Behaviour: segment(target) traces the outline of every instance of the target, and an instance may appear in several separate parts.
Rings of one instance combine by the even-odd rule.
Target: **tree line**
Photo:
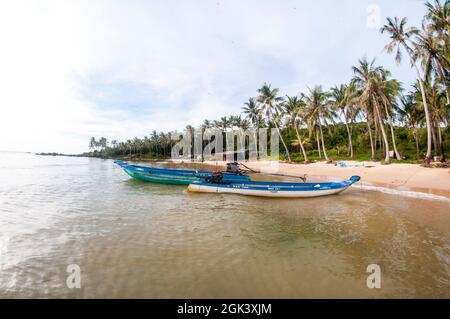
[[[406,18],[388,18],[380,32],[390,38],[384,50],[393,55],[396,62],[400,64],[405,56],[416,76],[416,81],[412,85],[412,90],[406,92],[402,84],[392,76],[390,71],[376,63],[375,59],[362,58],[352,67],[353,77],[346,83],[335,86],[328,90],[319,85],[293,96],[281,95],[279,89],[266,82],[242,106],[242,114],[223,117],[217,120],[204,120],[199,129],[217,128],[225,132],[231,129],[241,129],[270,127],[278,130],[282,146],[282,155],[290,162],[294,160],[307,163],[314,159],[324,159],[330,162],[330,156],[362,159],[366,153],[373,160],[381,160],[388,164],[392,158],[399,160],[408,159],[431,161],[433,157],[445,162],[449,134],[450,100],[448,86],[450,79],[450,0],[443,1],[436,0],[425,4],[427,9],[421,28],[409,26]],[[171,138],[173,133],[154,132],[150,136],[119,142],[112,140],[110,144],[104,136],[97,141],[92,137],[89,146],[95,155],[112,156],[142,156],[146,154],[155,157],[170,157],[170,150],[176,141]],[[190,131],[194,128],[189,124],[184,131]],[[414,145],[412,150],[411,139]]]

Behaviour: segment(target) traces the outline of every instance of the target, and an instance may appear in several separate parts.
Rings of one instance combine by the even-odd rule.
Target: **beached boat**
[[[342,192],[350,186],[360,180],[360,176],[352,176],[349,180],[337,182],[320,182],[316,183],[312,182],[299,183],[283,182],[261,182],[255,181],[233,182],[227,182],[223,181],[217,182],[212,182],[207,179],[202,181],[191,183],[188,187],[188,191],[195,192],[220,193],[242,194],[243,195],[270,197],[285,197],[289,198],[314,197],[335,194]]]
[[[201,181],[210,177],[215,173],[208,171],[186,170],[177,169],[159,168],[136,165],[130,164],[121,160],[117,160],[114,162],[118,165],[130,176],[137,179],[149,182],[165,184],[188,185],[196,181]],[[224,182],[241,182],[250,181],[249,176],[238,173],[231,173],[223,172],[222,174]]]

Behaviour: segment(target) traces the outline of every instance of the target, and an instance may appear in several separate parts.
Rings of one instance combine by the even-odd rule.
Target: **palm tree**
[[[418,105],[415,100],[413,94],[409,94],[401,98],[402,109],[399,110],[401,118],[405,121],[406,125],[412,130],[412,134],[414,138],[415,142],[416,150],[416,160],[420,159],[419,142],[419,127],[423,117],[423,113],[421,109],[419,109]]]
[[[135,154],[136,155],[139,151],[140,156],[142,155],[141,142],[137,137],[134,137],[133,141],[132,142],[134,148]]]
[[[229,116],[228,122],[230,126],[232,129],[237,128],[237,129],[241,128],[242,124],[242,119],[240,115],[238,116],[230,115],[232,116]]]
[[[244,131],[248,130],[249,129],[251,125],[249,120],[247,119],[242,119],[239,115],[239,119],[240,119],[238,124],[239,124],[238,128]]]
[[[252,123],[255,128],[258,127],[260,115],[260,111],[258,108],[256,100],[253,98],[249,98],[247,102],[244,103],[245,107],[242,107],[243,112],[248,120]]]
[[[336,115],[329,100],[329,93],[323,91],[321,86],[317,86],[310,90],[308,95],[303,95],[306,104],[307,112],[307,122],[310,130],[317,126],[319,127],[319,130],[323,153],[326,161],[330,161],[327,154],[325,145],[324,141],[322,125],[329,125],[330,122],[334,121]]]
[[[418,56],[422,59],[422,67],[425,72],[426,77],[429,77],[433,71],[434,72],[444,88],[447,101],[450,105],[450,98],[448,88],[450,63],[445,55],[448,54],[446,48],[448,48],[445,41],[441,41],[432,30],[433,29],[424,27],[417,35],[416,40],[413,44]]]
[[[201,150],[199,150],[201,153],[201,162],[204,162],[204,156],[203,152],[204,144],[203,138],[205,134],[205,132],[213,127],[213,122],[212,124],[210,120],[205,119],[201,125],[200,127],[201,131],[202,138],[201,145]]]
[[[106,149],[108,145],[108,142],[106,138],[105,137],[101,137],[98,142],[98,144],[101,148],[101,150]]]
[[[189,153],[190,151],[190,158],[192,162],[194,160],[195,150],[195,143],[193,143],[195,131],[195,129],[192,125],[188,124],[185,128],[184,130],[186,135],[188,136],[190,140],[189,143],[190,148]]]
[[[399,20],[396,16],[395,19],[387,18],[388,23],[381,28],[381,33],[389,33],[391,41],[385,48],[388,53],[396,51],[395,58],[396,62],[400,63],[402,58],[401,51],[402,46],[407,53],[410,59],[411,66],[415,68],[419,84],[424,108],[427,130],[427,146],[426,161],[431,161],[431,146],[432,148],[431,139],[431,119],[426,97],[425,86],[419,68],[416,63],[417,55],[408,43],[412,42],[411,36],[417,35],[418,31],[417,29],[413,27],[405,29],[407,21],[406,17]]]
[[[354,86],[341,84],[338,88],[338,86],[331,88],[331,95],[332,99],[331,102],[334,106],[336,108],[340,110],[344,119],[344,123],[346,127],[348,138],[348,152],[352,160],[354,156],[352,138],[352,131],[350,128],[349,122],[351,122],[353,117],[356,116],[355,112],[351,109],[354,109],[354,102],[356,95]]]
[[[131,158],[132,152],[133,145],[131,140],[129,138],[126,142],[126,146],[129,151],[129,155]]]
[[[284,147],[289,162],[292,162],[291,157],[289,151],[280,131],[279,127],[275,118],[279,112],[279,103],[283,101],[283,98],[278,96],[279,90],[280,89],[276,88],[272,89],[270,84],[265,83],[257,90],[259,94],[257,98],[258,103],[260,103],[261,107],[260,112],[265,115],[269,122],[272,121],[276,129]]]
[[[116,139],[115,139],[111,141],[111,144],[112,148],[116,148],[118,143]]]
[[[215,127],[221,130],[223,131],[221,132],[226,132],[226,130],[230,127],[231,123],[231,121],[225,116],[223,117],[221,117],[220,120],[214,120],[213,124],[214,124]]]
[[[301,117],[304,113],[305,103],[302,99],[296,96],[286,96],[286,100],[282,105],[283,111],[287,116],[287,122],[292,125],[295,129],[298,142],[299,145],[304,158],[304,164],[310,163],[306,153],[303,143],[302,139],[299,132],[299,127],[301,124]]]
[[[95,150],[97,146],[97,142],[95,138],[96,137],[91,137],[89,144],[89,149],[91,149]]]
[[[429,27],[432,31],[436,32],[440,39],[443,39],[448,42],[448,36],[450,32],[450,0],[445,0],[443,5],[439,0],[434,0],[434,4],[427,2],[425,5],[428,10],[424,18],[425,22],[427,22]]]
[[[445,161],[445,154],[443,148],[443,142],[441,129],[440,127],[442,122],[446,127],[448,123],[450,105],[446,103],[445,90],[441,89],[437,81],[432,82],[430,78],[426,83],[427,98],[428,102],[431,106],[431,113],[433,138],[433,142],[435,150],[435,155],[438,156],[441,161]]]
[[[385,158],[385,163],[390,163],[389,146],[386,132],[384,126],[380,104],[382,97],[380,94],[382,92],[383,82],[382,74],[383,72],[383,67],[374,67],[375,59],[369,63],[365,57],[361,60],[359,60],[359,66],[353,66],[354,77],[351,82],[355,84],[359,91],[359,102],[365,107],[366,111],[373,110],[373,116],[376,120],[381,131],[384,144]],[[373,148],[372,149],[372,157],[374,157]]]
[[[380,76],[380,90],[379,94],[382,101],[381,102],[384,106],[385,112],[388,122],[390,128],[391,134],[392,143],[396,159],[400,160],[402,158],[397,148],[392,117],[391,114],[396,106],[396,100],[400,95],[401,90],[402,90],[400,82],[394,79],[388,79],[390,76],[390,72],[382,68]]]
[[[205,130],[210,128],[214,125],[208,120],[206,119],[203,121],[202,128]]]
[[[245,106],[242,109],[246,119],[252,124],[253,128],[253,137],[255,142],[256,154],[257,159],[259,159],[258,136],[259,138],[258,129],[260,128],[261,124],[261,115],[256,101],[255,98],[249,98],[247,102],[244,103]]]

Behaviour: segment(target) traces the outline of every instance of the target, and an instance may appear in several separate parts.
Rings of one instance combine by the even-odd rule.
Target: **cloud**
[[[316,84],[323,84],[325,88],[349,80],[352,66],[362,55],[379,56],[378,62],[389,67],[404,82],[412,81],[413,75],[407,64],[397,67],[390,56],[381,53],[387,38],[367,26],[367,8],[372,3],[379,5],[382,16],[407,15],[417,26],[424,11],[419,1],[316,1],[126,1],[3,1],[0,5],[0,109],[0,149],[9,150],[76,152],[86,151],[89,136],[102,136],[119,140],[147,134],[153,130],[181,129],[188,124],[198,125],[206,118],[212,119],[239,112],[243,102],[256,93],[256,89],[264,82],[270,82],[285,94],[294,94]]]

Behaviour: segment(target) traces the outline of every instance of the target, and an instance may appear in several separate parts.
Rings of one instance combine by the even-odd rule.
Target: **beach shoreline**
[[[296,176],[302,176],[305,174],[310,177],[319,176],[326,176],[332,178],[347,179],[356,174],[362,178],[359,184],[368,187],[379,187],[401,191],[414,192],[429,194],[446,197],[450,200],[450,172],[448,168],[429,168],[423,167],[417,164],[397,164],[383,165],[379,162],[371,162],[341,161],[348,166],[342,167],[334,164],[329,164],[325,162],[318,162],[307,164],[279,163],[271,161],[249,161],[243,163],[250,169],[264,173],[272,173]],[[192,162],[197,164],[214,165],[225,167],[226,161],[206,161],[204,162]]]

